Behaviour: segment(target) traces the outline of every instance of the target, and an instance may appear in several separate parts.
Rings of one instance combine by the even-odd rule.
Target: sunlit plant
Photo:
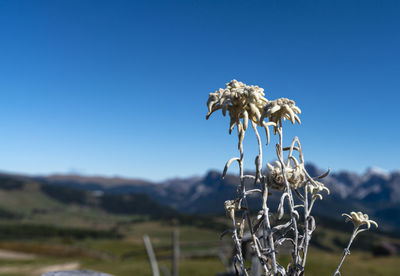
[[[236,80],[231,80],[226,86],[210,94],[207,104],[208,112],[206,119],[217,110],[221,110],[224,116],[229,115],[230,119],[229,134],[236,127],[237,131],[239,156],[228,160],[223,171],[222,177],[224,178],[230,165],[234,162],[238,162],[240,182],[237,187],[236,198],[225,201],[225,210],[232,223],[232,228],[222,234],[231,233],[235,248],[233,263],[237,275],[248,275],[249,269],[246,267],[242,249],[243,238],[245,230],[250,232],[252,247],[263,269],[262,275],[303,275],[306,266],[307,254],[312,234],[316,227],[314,218],[311,214],[315,201],[323,199],[323,193],[329,194],[329,190],[319,180],[327,176],[330,170],[319,176],[311,177],[305,168],[303,152],[299,138],[295,137],[287,148],[283,144],[283,124],[285,120],[295,123],[302,124],[298,115],[302,112],[293,100],[285,98],[270,101],[265,98],[264,90],[257,86],[249,86]],[[258,147],[258,154],[255,158],[255,174],[244,174],[243,162],[244,158],[243,142],[250,123],[257,139]],[[350,215],[344,214],[346,218],[354,223],[354,231],[340,263],[333,275],[340,275],[339,270],[345,258],[349,253],[350,246],[357,234],[370,228],[371,223],[377,226],[376,222],[369,220],[366,214],[351,212]],[[276,161],[263,167],[263,145],[261,137],[258,131],[258,127],[265,129],[267,146],[270,140],[269,126],[273,128],[273,134],[277,135],[276,152]],[[280,201],[276,214],[278,221],[272,224],[270,207],[267,202],[271,189],[281,193]],[[278,250],[285,243],[289,243],[291,247],[291,262],[284,268],[277,260]],[[259,211],[252,215],[248,206],[248,198],[250,194],[258,196],[263,200]],[[359,228],[364,224],[366,228]],[[284,216],[285,212],[289,215]]]

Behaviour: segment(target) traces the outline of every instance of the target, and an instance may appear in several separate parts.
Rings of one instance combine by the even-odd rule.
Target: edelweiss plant
[[[234,264],[237,275],[248,275],[248,268],[246,268],[242,249],[243,238],[245,229],[250,232],[252,247],[263,269],[263,275],[303,275],[306,263],[306,259],[311,236],[316,227],[314,217],[310,214],[317,199],[322,200],[324,191],[329,195],[329,190],[319,180],[329,175],[329,170],[322,175],[315,177],[310,176],[304,166],[304,157],[300,141],[296,136],[288,147],[283,147],[283,122],[288,119],[292,124],[301,123],[299,116],[301,112],[293,100],[285,98],[270,101],[265,98],[264,90],[257,86],[249,86],[236,80],[231,80],[226,86],[210,94],[207,104],[208,110],[207,119],[216,111],[221,109],[224,116],[228,113],[230,118],[229,134],[237,127],[239,156],[232,158],[226,163],[222,176],[224,178],[230,165],[234,162],[238,162],[240,182],[238,186],[235,199],[225,201],[225,208],[227,215],[232,220],[232,228],[222,234],[231,233],[235,245]],[[244,174],[243,163],[244,157],[243,142],[249,121],[256,136],[258,145],[258,154],[255,158],[255,175]],[[257,127],[264,128],[268,146],[270,138],[269,127],[273,127],[273,133],[278,135],[276,146],[276,160],[273,164],[267,164],[263,171],[263,144]],[[368,229],[371,223],[376,225],[374,221],[369,220],[366,214],[352,212],[351,216],[344,214],[348,219],[353,221],[355,229],[344,255],[334,275],[339,274],[339,269],[349,251],[349,247],[357,234]],[[268,204],[268,198],[272,189],[282,194],[277,211],[277,222],[272,225],[271,220],[271,214]],[[292,246],[291,262],[285,267],[278,263],[277,258],[278,250],[284,243],[288,243]],[[262,206],[256,215],[251,216],[248,206],[248,198],[249,194],[258,194],[262,200]],[[284,217],[285,209],[285,203],[289,208],[287,212],[289,216]],[[294,204],[296,195],[299,204]],[[359,229],[366,223],[367,228]]]
[[[378,227],[378,224],[374,221],[369,219],[368,215],[361,212],[351,212],[349,216],[349,214],[343,214],[341,215],[346,217],[345,221],[347,222],[351,220],[354,226],[353,232],[347,247],[344,249],[344,253],[342,258],[336,270],[333,275],[333,276],[337,275],[341,275],[339,271],[341,266],[343,263],[346,256],[350,254],[350,247],[353,241],[358,234],[364,231],[366,231],[370,229],[371,224],[375,225],[375,227]],[[363,225],[367,226],[363,228],[359,228]]]

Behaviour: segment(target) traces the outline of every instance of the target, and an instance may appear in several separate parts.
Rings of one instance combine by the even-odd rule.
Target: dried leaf
[[[223,171],[222,178],[223,180],[226,175],[228,169],[231,164],[231,163],[235,161],[240,162],[240,158],[234,157],[235,158],[231,158],[230,161],[229,159],[225,166]]]
[[[278,214],[278,218],[279,220],[283,217],[284,211],[284,202],[285,198],[289,196],[287,192],[286,192],[282,194],[279,205],[277,210]]]

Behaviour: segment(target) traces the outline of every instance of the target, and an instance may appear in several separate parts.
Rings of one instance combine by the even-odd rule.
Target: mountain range
[[[183,213],[196,214],[220,214],[224,212],[223,204],[226,199],[234,199],[239,180],[237,176],[228,174],[225,178],[221,180],[221,173],[216,171],[209,171],[205,176],[173,179],[156,183],[138,179],[133,179],[98,177],[90,177],[78,175],[55,175],[39,177],[30,177],[29,179],[46,185],[66,187],[80,190],[89,191],[98,195],[108,195],[145,194],[158,204],[166,206]],[[400,170],[389,173],[376,168],[370,168],[362,175],[347,171],[334,172],[321,181],[332,191],[329,195],[325,195],[323,200],[316,203],[314,210],[314,214],[336,219],[340,219],[341,214],[353,211],[361,211],[369,214],[371,218],[379,222],[381,230],[400,232]],[[323,172],[313,164],[309,164],[305,167],[312,177],[319,175]],[[280,192],[273,192],[269,200],[272,206],[273,211],[280,197]],[[250,208],[256,208],[261,203],[258,199],[251,199]]]

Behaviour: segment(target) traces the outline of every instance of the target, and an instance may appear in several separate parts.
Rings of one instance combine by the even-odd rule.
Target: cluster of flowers
[[[236,273],[242,275],[248,275],[244,263],[241,246],[246,223],[252,239],[252,244],[266,275],[303,275],[306,262],[306,257],[311,235],[315,228],[315,220],[310,214],[315,201],[322,198],[321,192],[326,191],[329,195],[329,189],[317,180],[327,176],[329,172],[320,176],[312,178],[305,169],[302,150],[299,139],[295,136],[290,147],[284,149],[282,135],[282,122],[288,120],[293,124],[302,124],[298,115],[301,111],[292,99],[282,98],[270,101],[265,98],[264,89],[257,86],[248,85],[233,79],[226,86],[210,94],[207,103],[208,111],[206,120],[216,111],[221,109],[224,116],[229,113],[230,121],[229,134],[236,126],[238,131],[240,157],[231,158],[226,164],[223,173],[224,177],[230,164],[235,161],[239,162],[240,176],[240,184],[237,191],[236,200],[225,200],[225,208],[227,215],[233,222],[232,237],[235,243],[236,251],[234,262]],[[255,158],[256,172],[255,176],[243,174],[243,143],[244,135],[250,120],[258,140],[259,148],[259,155]],[[256,127],[261,126],[266,130],[267,144],[269,143],[269,132],[268,127],[272,126],[275,134],[279,133],[279,142],[276,146],[277,160],[271,164],[267,163],[267,169],[263,176],[262,167],[262,151],[261,140]],[[278,207],[278,220],[282,219],[286,199],[290,208],[289,212],[290,218],[288,222],[272,227],[269,218],[267,203],[268,189],[274,189],[282,192],[280,203]],[[369,219],[367,215],[360,212],[353,212],[344,215],[347,221],[352,221],[355,227],[352,236],[339,265],[334,275],[340,275],[339,271],[344,259],[349,253],[350,245],[357,234],[370,228],[371,224],[378,226],[376,222]],[[292,257],[293,261],[286,270],[277,262],[275,246],[281,245],[285,241],[290,241],[293,245]],[[258,193],[262,195],[262,206],[253,225],[249,212],[246,195],[252,193]],[[260,189],[256,188],[247,191],[244,182],[245,178],[254,179],[254,185],[261,184]],[[304,222],[303,226],[298,225],[299,216],[298,207],[303,207]],[[291,192],[297,194],[302,204],[296,206]],[[284,161],[284,151],[289,151],[286,161]],[[293,231],[292,237],[285,236],[289,231]],[[293,154],[296,150],[299,161]],[[257,232],[262,228],[262,234]],[[367,226],[363,228],[359,228],[363,225]]]
[[[225,90],[221,88],[213,93],[209,93],[209,98],[207,103],[208,109],[208,113],[206,116],[207,120],[213,112],[221,108],[224,116],[228,110],[231,120],[230,132],[240,119],[243,119],[244,130],[247,130],[248,121],[249,119],[255,123],[261,125],[266,116],[269,120],[269,121],[281,126],[283,120],[289,119],[294,124],[296,120],[300,125],[301,121],[297,115],[301,113],[301,110],[296,106],[294,101],[286,98],[281,98],[273,101],[269,101],[265,98],[264,89],[257,86],[247,85],[234,79],[226,84]]]
[[[301,124],[300,118],[296,115],[301,113],[300,108],[296,106],[294,101],[286,98],[282,98],[270,101],[265,97],[264,89],[257,86],[247,85],[234,79],[226,84],[225,90],[221,88],[213,93],[209,93],[209,98],[207,102],[208,112],[206,119],[210,117],[213,112],[221,109],[224,116],[229,112],[230,120],[230,125],[229,132],[230,134],[236,125],[243,126],[243,130],[247,130],[249,120],[258,125],[266,128],[267,132],[267,139],[269,140],[268,124],[263,119],[268,118],[270,125],[274,126],[274,134],[276,134],[278,127],[282,127],[282,120],[290,120],[293,125],[297,122]],[[286,176],[292,188],[297,189],[304,186],[305,181],[304,169],[297,163],[295,167],[286,169]],[[273,189],[283,190],[285,186],[280,162],[276,161],[275,166],[268,164],[269,172],[269,184]]]
[[[279,190],[284,190],[286,188],[283,176],[282,165],[279,161],[275,161],[273,166],[268,163],[267,166],[269,170],[267,175],[268,179],[267,183],[269,184],[271,188]],[[303,168],[299,165],[292,167],[286,167],[286,178],[289,184],[292,189],[298,189],[304,186],[306,182],[306,177]]]
[[[241,118],[243,121],[243,127],[246,131],[249,119],[255,123],[259,122],[263,108],[269,101],[264,96],[263,89],[257,86],[248,86],[243,83],[233,79],[231,82],[227,83],[225,89],[221,88],[213,93],[210,93],[207,104],[208,108],[208,113],[206,116],[207,120],[214,111],[221,109],[225,117],[227,110],[231,119],[229,132],[232,131],[236,124],[239,124]]]
[[[376,227],[378,227],[378,224],[374,221],[369,219],[368,215],[361,212],[351,212],[349,216],[349,214],[342,214],[342,216],[346,217],[345,221],[348,222],[348,221],[352,221],[355,227],[358,228],[363,225],[367,225],[367,228],[365,229],[369,229],[372,223]]]
[[[294,124],[296,120],[300,125],[301,121],[297,115],[301,113],[301,110],[296,106],[294,101],[286,98],[281,98],[273,101],[269,101],[265,98],[264,89],[257,86],[247,85],[234,79],[226,84],[225,90],[221,88],[213,93],[209,93],[209,98],[207,102],[208,112],[205,119],[208,119],[212,113],[220,109],[221,109],[224,116],[229,112],[230,120],[230,124],[229,133],[231,133],[235,125],[243,125],[243,129],[247,131],[249,119],[256,124],[263,126],[268,130],[267,125],[263,120],[266,116],[274,127],[274,133],[276,135],[277,127],[282,125],[282,119],[284,120],[288,119]],[[267,133],[267,138],[269,141],[269,131]],[[242,119],[243,123],[240,120]]]

